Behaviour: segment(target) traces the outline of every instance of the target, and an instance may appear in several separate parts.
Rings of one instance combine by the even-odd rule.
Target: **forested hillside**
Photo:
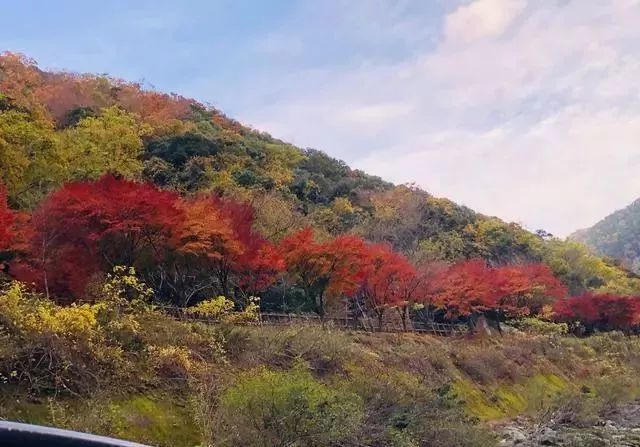
[[[166,211],[173,193],[190,198],[202,193],[249,207],[254,230],[273,243],[298,230],[312,228],[318,240],[326,240],[346,232],[374,243],[385,242],[414,262],[454,262],[482,257],[493,267],[511,263],[546,263],[574,295],[589,290],[629,293],[638,290],[638,280],[622,269],[588,253],[581,244],[561,242],[542,231],[533,234],[516,225],[485,216],[411,186],[397,186],[353,169],[315,149],[300,149],[229,119],[216,109],[182,97],[145,90],[142,86],[105,76],[41,71],[33,61],[19,54],[5,53],[0,59],[0,151],[1,179],[7,190],[8,205],[19,213],[15,221],[30,220],[25,213],[48,214],[48,206],[62,206],[65,200],[60,196],[82,188],[79,184],[49,196],[68,182],[93,182],[108,173],[120,179],[151,183],[164,192],[146,198],[166,203],[158,209]],[[5,261],[13,260],[12,272],[24,273],[37,267],[34,258],[48,257],[42,253],[26,253],[25,226],[21,226],[22,240],[4,253]],[[108,259],[104,255],[98,270],[109,271],[114,264],[134,259]],[[63,269],[64,257],[56,256],[56,269]]]
[[[590,228],[578,231],[571,235],[570,238],[588,245],[601,255],[620,260],[626,267],[636,272],[640,271],[640,200],[636,200],[628,206],[609,215]]]
[[[612,408],[639,396],[637,339],[620,335],[640,331],[640,279],[629,270],[593,254],[581,243],[562,241],[541,230],[534,233],[434,196],[412,185],[394,185],[351,168],[318,150],[298,148],[234,121],[209,105],[106,76],[44,71],[23,55],[3,52],[0,63],[0,417],[112,435],[163,446],[485,446],[498,442],[494,421],[527,415],[533,427],[557,423],[569,430],[610,416]],[[385,334],[390,322],[408,332],[423,324],[473,327],[482,316],[498,329],[507,322],[511,330],[500,339],[441,339],[415,334]],[[273,312],[313,314],[322,323],[278,328],[262,325],[261,314]],[[353,324],[337,332],[332,324],[336,315]],[[595,335],[589,338],[564,337],[570,330],[576,335]]]

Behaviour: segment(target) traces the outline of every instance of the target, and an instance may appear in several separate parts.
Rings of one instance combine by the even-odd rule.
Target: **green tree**
[[[142,172],[143,166],[141,158],[143,147],[142,137],[148,132],[148,128],[138,122],[135,115],[130,114],[116,107],[110,107],[103,110],[99,116],[95,117],[90,116],[80,120],[76,126],[63,132],[62,137],[66,160],[68,164],[70,177],[74,179],[95,179],[107,172],[119,174],[127,178],[135,178]]]
[[[63,180],[64,172],[59,144],[54,128],[46,122],[34,120],[26,113],[13,110],[0,112],[0,175],[0,179],[6,185],[10,202],[21,207],[28,207],[33,205],[48,191]]]

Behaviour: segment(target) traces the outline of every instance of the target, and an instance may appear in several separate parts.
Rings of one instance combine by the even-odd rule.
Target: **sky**
[[[108,74],[203,101],[248,125],[300,146],[320,149],[355,167],[397,183],[413,182],[437,196],[443,196],[482,212],[561,236],[591,225],[640,196],[640,0],[200,0],[184,1],[0,0],[0,48],[25,53],[45,68]]]

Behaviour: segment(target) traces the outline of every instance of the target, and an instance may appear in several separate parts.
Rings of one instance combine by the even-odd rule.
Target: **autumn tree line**
[[[1,194],[0,219],[3,231],[0,235],[0,250],[12,252],[12,261],[7,263],[8,273],[14,278],[34,286],[49,297],[74,301],[86,299],[92,283],[99,281],[116,266],[133,266],[153,289],[157,301],[187,307],[217,294],[232,299],[240,310],[251,296],[261,296],[276,284],[301,290],[307,303],[323,318],[332,303],[341,303],[375,319],[380,328],[388,312],[396,312],[406,326],[412,310],[419,309],[448,320],[456,321],[486,315],[498,320],[530,316],[580,321],[598,328],[630,328],[638,323],[640,298],[604,295],[567,298],[567,289],[544,263],[515,264],[492,267],[480,259],[451,264],[429,261],[414,263],[385,243],[371,243],[356,235],[345,234],[325,239],[318,239],[310,227],[295,231],[273,244],[254,228],[255,211],[250,204],[205,194],[184,197],[152,185],[106,175],[97,180],[68,183],[46,197],[33,212],[13,212],[7,205],[5,192]]]
[[[467,320],[483,314],[497,320],[533,315],[584,324],[590,329],[634,328],[639,320],[635,296],[640,295],[640,279],[617,262],[594,255],[581,244],[561,240],[543,231],[529,232],[518,225],[483,215],[445,199],[437,198],[411,185],[395,186],[347,166],[317,150],[299,148],[238,124],[212,107],[177,95],[160,93],[135,84],[105,76],[46,71],[22,54],[0,54],[0,181],[3,185],[0,203],[0,264],[9,276],[34,285],[45,295],[62,302],[91,299],[96,284],[117,265],[133,266],[154,291],[156,301],[186,306],[216,295],[225,295],[242,308],[250,296],[259,295],[266,310],[332,312],[336,306],[381,322],[392,314],[407,324],[411,318]]]

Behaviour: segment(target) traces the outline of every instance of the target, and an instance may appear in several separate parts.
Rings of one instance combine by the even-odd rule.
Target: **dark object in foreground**
[[[3,421],[0,421],[0,446],[5,447],[114,447],[148,447],[141,444],[118,440],[116,439],[65,430],[47,427]]]

